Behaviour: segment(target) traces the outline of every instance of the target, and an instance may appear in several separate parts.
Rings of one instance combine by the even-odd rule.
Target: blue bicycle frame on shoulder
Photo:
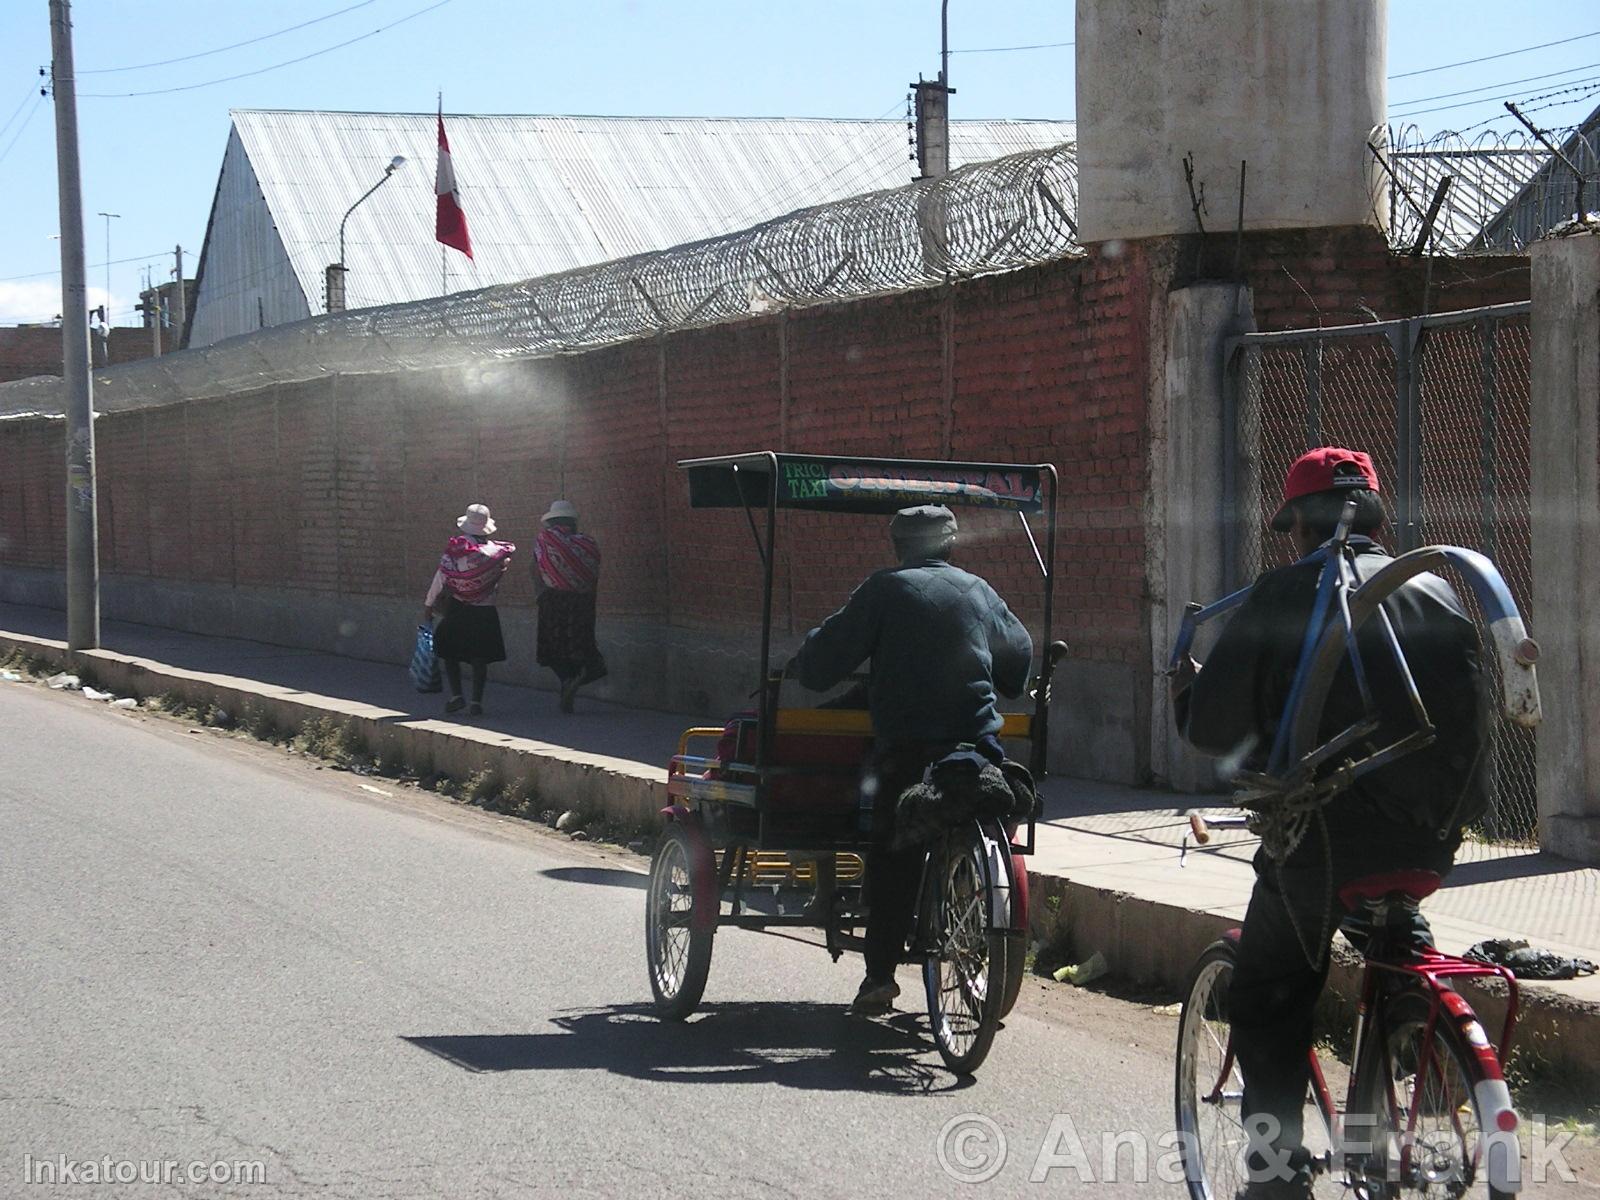
[[[1301,782],[1320,765],[1376,730],[1379,724],[1355,630],[1369,617],[1379,622],[1383,646],[1393,660],[1405,686],[1416,723],[1415,731],[1345,769],[1345,782],[1429,744],[1436,734],[1382,601],[1410,578],[1437,567],[1453,565],[1471,590],[1488,625],[1503,682],[1499,708],[1508,719],[1530,728],[1542,718],[1535,669],[1539,647],[1529,636],[1508,588],[1492,561],[1477,552],[1454,546],[1425,546],[1392,560],[1364,582],[1356,579],[1349,533],[1355,504],[1348,503],[1333,538],[1299,561],[1322,564],[1314,604],[1285,706],[1266,765],[1263,781]],[[1303,710],[1314,680],[1325,683],[1347,658],[1363,703],[1363,718],[1314,749],[1305,749],[1318,731]],[[1207,606],[1188,604],[1168,666],[1171,671],[1189,654],[1198,626],[1238,607],[1251,592],[1247,586]]]

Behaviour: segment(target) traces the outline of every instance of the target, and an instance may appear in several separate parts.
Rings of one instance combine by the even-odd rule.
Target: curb
[[[280,727],[294,729],[313,721],[330,718],[357,730],[373,755],[401,759],[420,774],[443,773],[462,781],[486,769],[506,780],[526,780],[537,795],[561,795],[563,806],[633,824],[651,822],[667,801],[664,771],[642,770],[638,764],[509,735],[236,677],[181,670],[155,661],[100,650],[72,652],[61,642],[0,631],[0,651],[16,650],[78,674],[85,680],[115,694],[142,698],[173,692],[189,703],[215,704],[238,718],[265,715]]]
[[[525,779],[539,795],[561,796],[560,805],[626,824],[649,825],[668,802],[664,771],[614,758],[245,679],[183,670],[154,661],[101,650],[72,652],[61,642],[0,631],[0,651],[19,651],[76,673],[106,690],[142,698],[172,692],[190,703],[215,704],[236,715],[264,714],[286,728],[329,717],[357,728],[371,752],[399,757],[420,774],[440,771],[460,780],[487,769],[507,780]],[[1114,974],[1135,984],[1159,986],[1181,996],[1194,961],[1206,946],[1239,921],[1030,870],[1031,934],[1041,940],[1062,939],[1081,957],[1101,950]],[[1535,1068],[1551,1069],[1600,1089],[1600,1004],[1587,1003],[1534,983],[1523,983],[1515,1046],[1532,1050]],[[1466,984],[1466,992],[1491,1036],[1497,1037],[1506,1011],[1503,986]],[[1355,1003],[1357,976],[1352,955],[1330,970],[1329,991],[1347,1007]]]

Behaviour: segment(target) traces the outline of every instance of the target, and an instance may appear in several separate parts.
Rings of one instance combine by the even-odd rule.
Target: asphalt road
[[[452,805],[425,793],[325,770],[266,747],[14,683],[0,690],[0,1197],[50,1193],[31,1184],[47,1168],[120,1172],[260,1162],[266,1182],[80,1185],[81,1194],[364,1197],[1044,1195],[1047,1190],[1181,1197],[1159,1137],[1169,1128],[1172,1019],[1135,1004],[1033,983],[976,1080],[959,1083],[938,1064],[907,973],[902,1015],[883,1023],[843,1016],[859,967],[791,939],[744,932],[719,933],[703,1015],[681,1027],[652,1019],[643,960],[641,859],[574,844],[541,828]],[[960,1184],[940,1163],[944,1130],[945,1162],[981,1175],[1003,1133],[1008,1153],[986,1184]],[[1102,1135],[1127,1135],[1111,1183]],[[1043,1148],[1057,1157],[1044,1183],[1030,1183]]]

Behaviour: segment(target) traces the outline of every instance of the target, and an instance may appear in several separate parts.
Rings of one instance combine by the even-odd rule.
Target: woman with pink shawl
[[[535,543],[532,578],[537,594],[538,612],[536,657],[538,664],[554,670],[560,683],[560,711],[574,712],[577,689],[606,675],[607,669],[595,640],[596,598],[601,552],[594,538],[577,530],[577,510],[571,502],[559,498],[550,505]]]
[[[423,619],[428,622],[437,611],[442,616],[434,634],[435,653],[443,663],[450,693],[444,709],[448,714],[463,709],[461,662],[472,664],[472,697],[468,715],[481,715],[488,665],[507,659],[498,613],[494,603],[496,591],[516,549],[512,543],[489,540],[497,528],[486,505],[474,504],[456,521],[459,534],[450,538],[426,596]]]

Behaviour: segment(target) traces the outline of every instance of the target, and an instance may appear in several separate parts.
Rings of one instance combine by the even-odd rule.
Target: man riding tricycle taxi
[[[872,810],[872,849],[868,861],[869,908],[864,947],[866,974],[850,1010],[863,1016],[887,1013],[900,990],[894,978],[914,917],[923,853],[919,847],[891,847],[895,804],[901,793],[921,780],[925,769],[962,744],[990,744],[996,756],[1002,721],[996,692],[1016,698],[1026,689],[1033,647],[1027,630],[987,581],[950,563],[958,525],[949,507],[925,505],[900,510],[891,521],[890,532],[898,565],[875,572],[859,585],[844,606],[807,635],[789,669],[802,686],[819,692],[837,686],[870,659],[868,706],[875,740],[862,780],[863,808]]]

